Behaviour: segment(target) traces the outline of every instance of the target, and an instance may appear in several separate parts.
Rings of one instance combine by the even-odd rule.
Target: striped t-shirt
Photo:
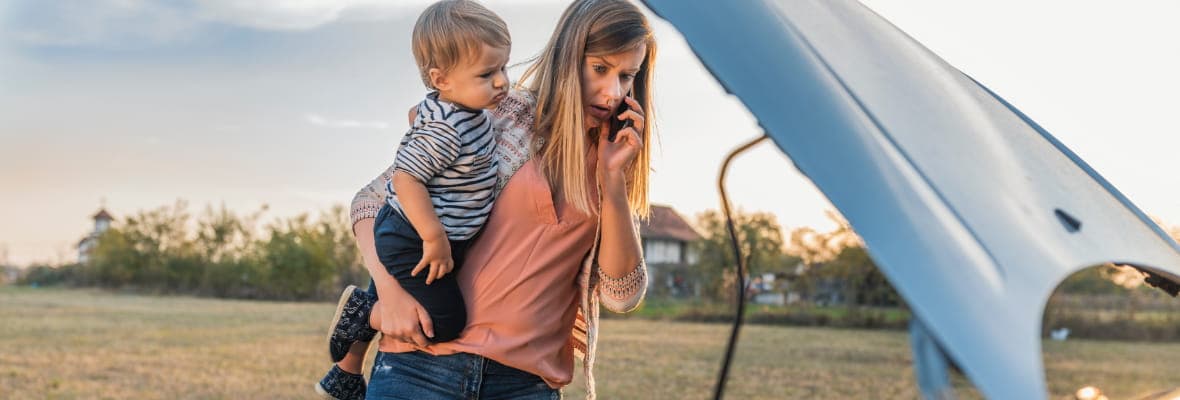
[[[404,172],[424,183],[436,213],[450,240],[464,240],[472,238],[481,228],[491,211],[497,183],[496,141],[490,113],[485,110],[471,110],[438,99],[438,92],[432,92],[417,106],[417,113],[412,127],[402,140],[396,153],[395,170]],[[386,183],[387,203],[395,210],[404,215],[391,181]]]

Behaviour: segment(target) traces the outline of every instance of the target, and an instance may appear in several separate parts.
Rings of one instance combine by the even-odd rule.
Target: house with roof
[[[692,282],[689,269],[695,266],[698,261],[697,253],[691,248],[691,243],[703,237],[678,213],[670,207],[661,205],[651,205],[651,217],[640,224],[640,233],[649,275],[649,288],[650,293],[682,297],[699,295],[700,285],[696,282]]]
[[[97,243],[98,239],[102,233],[109,229],[111,222],[115,219],[102,207],[92,218],[94,221],[94,227],[92,231],[80,240],[77,245],[78,253],[78,264],[85,264],[89,262],[90,256]]]

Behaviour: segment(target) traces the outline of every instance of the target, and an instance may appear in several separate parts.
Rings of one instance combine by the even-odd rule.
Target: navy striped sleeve
[[[400,145],[397,151],[395,159],[396,169],[406,173],[423,183],[429,182],[431,178],[439,174],[454,162],[460,156],[461,142],[459,135],[451,126],[439,121],[431,121],[424,126],[410,132]]]

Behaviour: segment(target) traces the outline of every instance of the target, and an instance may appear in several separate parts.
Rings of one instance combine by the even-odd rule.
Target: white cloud
[[[215,23],[267,31],[294,31],[311,29],[340,20],[385,20],[407,12],[414,12],[428,2],[416,0],[405,1],[359,0],[194,0],[174,2],[139,0],[97,0],[44,2],[32,0],[18,0],[0,7],[0,38],[27,46],[42,47],[92,47],[116,49],[135,49],[172,43],[195,37]]]
[[[188,11],[174,5],[165,5],[161,3],[130,0],[95,0],[89,1],[37,2],[20,2],[8,5],[9,9],[2,16],[5,36],[23,45],[58,47],[86,47],[99,46],[123,49],[172,42],[190,37],[200,24]]]
[[[278,31],[295,31],[312,29],[338,21],[359,20],[384,20],[408,13],[415,13],[435,0],[184,0],[175,2],[155,0],[68,0],[45,2],[38,0],[16,0],[0,8],[0,33],[4,38],[28,46],[72,47],[139,48],[170,43],[193,37],[211,24],[225,24],[257,30]],[[514,5],[558,2],[562,0],[490,0],[485,3],[492,9]]]
[[[368,129],[388,129],[391,125],[390,123],[378,120],[370,121],[362,121],[343,119],[333,119],[324,117],[317,114],[307,114],[303,117],[306,121],[315,125],[332,128],[338,128],[351,129],[355,128]]]
[[[313,28],[342,19],[380,20],[389,18],[401,12],[413,9],[427,2],[415,0],[408,1],[366,0],[292,0],[276,1],[256,0],[252,1],[230,0],[211,0],[200,3],[200,17],[204,19],[262,30],[304,30]]]
[[[203,18],[262,30],[301,30],[310,29],[339,20],[383,20],[407,12],[416,12],[437,0],[238,0],[206,0],[199,4]],[[498,6],[560,2],[564,0],[490,0],[483,3],[494,11]]]

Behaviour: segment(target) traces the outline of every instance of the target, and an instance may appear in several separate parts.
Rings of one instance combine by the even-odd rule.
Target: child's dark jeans
[[[423,258],[423,241],[408,220],[386,203],[379,211],[374,222],[375,247],[380,261],[403,288],[423,306],[431,317],[435,335],[431,340],[435,342],[444,342],[456,339],[465,327],[467,319],[465,305],[455,276],[462,264],[471,240],[450,241],[454,270],[428,285],[425,283],[429,270],[425,268],[415,276],[409,275]]]

